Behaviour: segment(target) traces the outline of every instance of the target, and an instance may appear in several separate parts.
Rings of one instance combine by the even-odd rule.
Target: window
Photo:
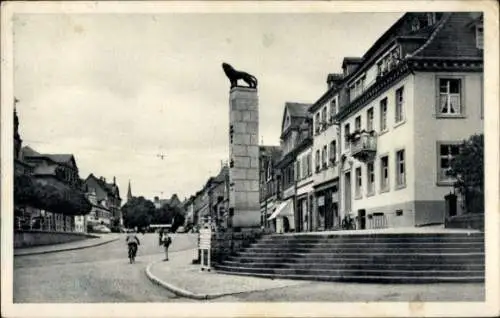
[[[436,13],[427,13],[427,22],[429,26],[432,25],[434,25],[436,22]]]
[[[331,102],[330,111],[330,118],[333,119],[333,117],[337,112],[337,99],[338,98],[334,97]],[[333,122],[333,120],[330,121]]]
[[[325,127],[325,124],[327,120],[327,108],[325,105],[322,110],[321,128],[322,131]]]
[[[350,126],[349,124],[345,124],[344,128],[344,132],[345,148],[348,149],[349,149],[349,144],[350,146],[349,140],[350,130]]]
[[[312,175],[311,162],[311,158],[312,154],[308,153],[310,154],[307,154],[307,174],[308,176]]]
[[[372,107],[367,110],[367,130],[370,131],[374,130],[373,123],[374,115],[373,111],[373,107]]]
[[[412,31],[416,31],[420,29],[420,22],[417,17],[415,17],[412,22],[411,27]]]
[[[402,87],[396,90],[396,98],[395,119],[395,123],[399,123],[403,121],[404,119],[404,87]]]
[[[449,116],[457,115],[461,115],[461,79],[453,78],[439,78],[439,114]]]
[[[355,194],[356,198],[358,198],[362,196],[362,174],[361,167],[357,167],[355,171],[356,185],[355,190]]]
[[[387,98],[384,98],[384,99],[380,101],[380,130],[382,131],[386,131],[387,129]]]
[[[325,168],[327,167],[327,147],[326,144],[323,148],[322,153],[322,167]]]
[[[400,60],[400,49],[398,45],[391,50],[382,58],[377,63],[377,77],[381,77],[389,72],[393,69],[399,64]]]
[[[300,160],[297,160],[295,164],[295,178],[296,176],[295,180],[297,181],[301,179],[301,173],[300,164]]]
[[[319,133],[320,125],[320,113],[318,113],[320,112],[316,113],[315,120],[315,133],[317,134]]]
[[[330,161],[332,164],[336,162],[336,152],[337,154],[336,140],[332,140],[330,144],[330,155],[329,157]]]
[[[398,187],[402,187],[406,185],[405,163],[405,154],[404,150],[400,150],[396,152],[396,186]]]
[[[367,162],[367,183],[368,181],[367,189],[368,195],[370,195],[374,194],[375,190],[375,181],[374,164],[373,162],[369,162],[368,164]]]
[[[319,172],[320,162],[320,151],[319,149],[317,150],[316,151],[315,166],[316,172]]]
[[[459,144],[457,143],[455,144],[439,144],[439,151],[438,182],[443,182],[450,183],[456,180],[453,177],[448,175],[448,174],[451,169],[451,163],[454,157],[459,154]]]
[[[483,32],[483,25],[477,25],[476,28],[476,46],[477,48],[482,50],[483,48],[484,37]]]
[[[384,192],[389,190],[389,163],[388,156],[384,156],[382,157],[381,158],[381,192]]]
[[[360,115],[356,117],[355,120],[355,131],[360,131],[361,129],[361,115]]]

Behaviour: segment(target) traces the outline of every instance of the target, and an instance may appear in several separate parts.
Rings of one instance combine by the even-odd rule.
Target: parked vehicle
[[[111,233],[111,231],[107,226],[103,225],[98,225],[93,227],[93,232],[98,233]]]

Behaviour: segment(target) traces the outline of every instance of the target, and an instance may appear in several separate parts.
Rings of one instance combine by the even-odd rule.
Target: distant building
[[[84,187],[89,198],[95,198],[96,204],[102,207],[106,210],[110,212],[109,220],[118,220],[118,224],[123,225],[123,220],[121,212],[121,199],[118,186],[116,183],[116,179],[117,178],[113,177],[113,183],[108,183],[104,177],[97,177],[91,173],[84,182]]]
[[[155,208],[159,209],[165,205],[168,205],[172,207],[178,207],[182,205],[182,203],[179,199],[177,195],[178,194],[173,194],[170,199],[160,199],[158,196],[154,197],[153,204],[154,202]]]
[[[279,203],[281,190],[281,177],[280,175],[281,171],[275,166],[281,157],[281,151],[280,146],[259,146],[260,183],[260,195],[261,217],[261,225],[267,228],[271,228],[271,223],[267,220],[275,210]]]
[[[277,232],[286,232],[295,231],[295,226],[296,196],[297,192],[296,185],[296,161],[298,146],[302,143],[301,136],[301,127],[310,120],[310,115],[308,111],[310,104],[287,102],[285,104],[281,128],[281,141],[282,157],[276,165],[281,171],[282,195],[280,204],[269,218],[269,220],[274,220]]]

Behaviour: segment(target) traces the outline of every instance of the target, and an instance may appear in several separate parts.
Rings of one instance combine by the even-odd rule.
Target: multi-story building
[[[103,225],[110,227],[113,215],[108,204],[108,200],[106,198],[102,198],[102,193],[99,197],[97,188],[90,188],[87,193],[87,197],[92,206],[91,212],[86,216],[84,224],[92,226]]]
[[[360,59],[347,61],[343,82],[349,93],[348,103],[342,104],[333,120],[341,125],[341,142],[335,146],[341,147],[340,169],[342,214],[354,214],[359,229],[385,227],[420,226],[443,222],[445,206],[444,196],[451,191],[453,180],[448,174],[450,163],[459,150],[459,143],[473,134],[483,132],[483,34],[482,15],[463,12],[419,13],[407,13],[385,32]]]
[[[268,220],[274,210],[275,210],[280,199],[281,185],[281,181],[280,170],[275,166],[281,157],[281,150],[279,146],[259,146],[259,154],[260,176],[259,184],[260,186],[260,193],[261,223],[265,228],[270,228],[271,223]]]
[[[112,183],[107,183],[105,178],[101,176],[99,178],[95,176],[91,173],[84,182],[84,187],[87,193],[95,193],[96,198],[97,202],[101,202],[105,201],[105,205],[107,209],[111,212],[111,217],[116,224],[123,225],[123,221],[121,213],[121,198],[119,192],[119,188],[116,182],[115,176]]]
[[[301,125],[307,121],[309,117],[308,109],[310,104],[287,102],[285,104],[281,128],[281,142],[282,156],[276,167],[281,170],[281,178],[282,186],[281,203],[272,214],[269,219],[274,220],[277,232],[284,232],[295,231],[296,189],[296,179],[295,174],[297,147],[301,141]]]
[[[227,228],[227,216],[229,200],[229,170],[228,166],[224,165],[221,169],[218,175],[209,179],[207,183],[207,190],[209,201],[210,219],[217,228]]]
[[[314,196],[313,207],[314,211],[311,225],[311,230],[316,231],[330,230],[339,228],[341,222],[340,218],[339,179],[339,162],[340,152],[339,127],[338,123],[334,121],[334,117],[337,113],[341,105],[347,102],[346,90],[343,82],[346,71],[359,63],[359,58],[345,58],[343,64],[344,74],[329,74],[327,78],[327,91],[308,109],[313,117],[313,127],[314,139],[312,153],[313,151],[313,164]]]
[[[296,194],[294,219],[295,223],[295,231],[298,232],[312,231],[313,207],[314,196],[313,181],[312,151],[313,147],[312,118],[308,118],[299,127],[299,135],[296,148],[294,150],[296,159],[295,162],[295,170]]]
[[[190,196],[189,199],[184,202],[184,210],[186,211],[186,215],[184,225],[185,229],[189,231],[194,225],[194,196]]]

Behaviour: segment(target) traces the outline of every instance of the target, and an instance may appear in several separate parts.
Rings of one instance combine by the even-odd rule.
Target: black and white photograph
[[[363,8],[354,2],[147,2],[10,2],[2,4],[2,167],[2,317],[95,317],[392,316],[477,316],[498,314],[498,173],[498,3],[491,1],[366,1]]]

